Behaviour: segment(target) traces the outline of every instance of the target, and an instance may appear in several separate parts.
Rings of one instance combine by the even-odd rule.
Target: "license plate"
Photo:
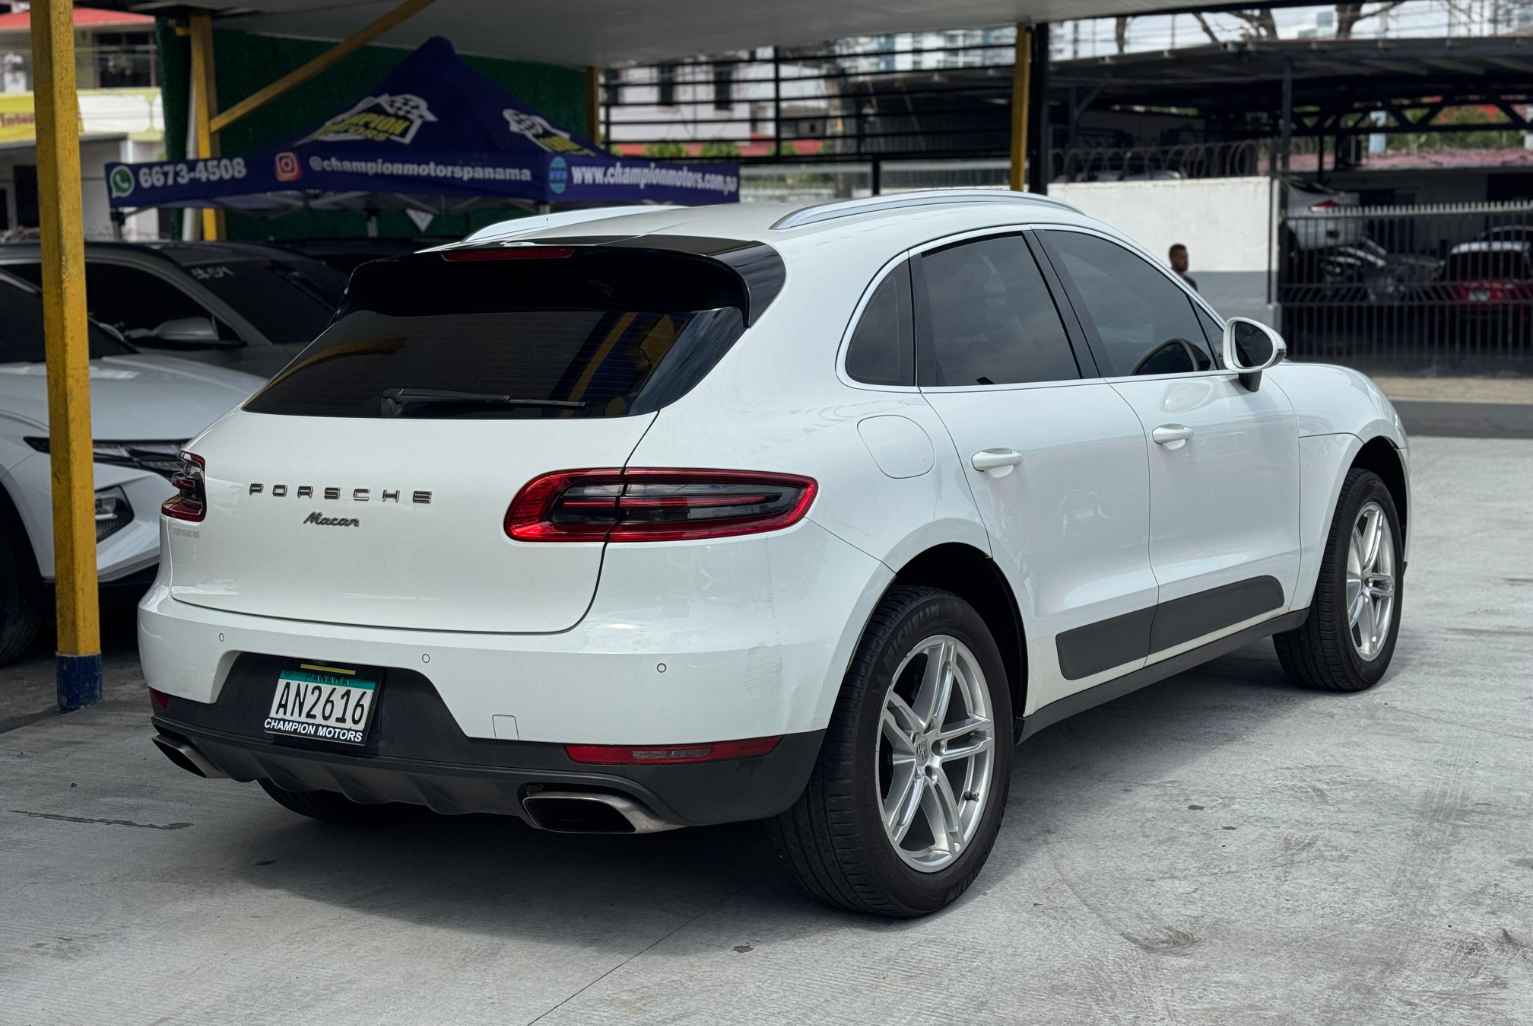
[[[279,673],[270,709],[263,727],[268,733],[353,744],[362,744],[373,712],[377,691],[376,682],[359,679],[350,672],[336,668],[307,666],[296,670],[284,670]]]

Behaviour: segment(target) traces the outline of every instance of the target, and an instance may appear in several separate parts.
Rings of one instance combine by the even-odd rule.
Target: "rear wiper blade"
[[[497,406],[580,409],[588,405],[586,401],[524,398],[517,398],[510,395],[427,388],[396,387],[383,390],[381,401],[383,412],[386,416],[399,416],[407,406],[421,404],[489,405]]]

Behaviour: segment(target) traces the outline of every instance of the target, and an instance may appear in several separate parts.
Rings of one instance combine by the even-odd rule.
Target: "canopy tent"
[[[217,207],[278,215],[300,209],[411,210],[433,215],[491,207],[540,207],[652,202],[696,205],[738,201],[738,165],[725,163],[693,164],[622,159],[552,122],[471,69],[444,38],[430,38],[366,94],[307,133],[248,156],[109,165],[106,170],[112,208]]]

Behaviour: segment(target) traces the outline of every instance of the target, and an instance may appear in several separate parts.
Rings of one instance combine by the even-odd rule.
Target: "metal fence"
[[[1009,160],[970,160],[894,161],[850,161],[831,163],[763,164],[744,163],[741,167],[741,202],[788,202],[804,204],[870,196],[876,192],[883,194],[938,188],[1009,188]]]
[[[1292,358],[1346,363],[1366,369],[1533,373],[1533,203],[1516,202],[1400,207],[1339,207],[1281,216],[1277,276],[1283,330]]]
[[[998,28],[851,38],[789,48],[765,48],[649,65],[606,69],[602,82],[601,109],[604,142],[620,154],[674,159],[715,157],[767,163],[800,163],[998,157],[1009,152],[1014,26]]]

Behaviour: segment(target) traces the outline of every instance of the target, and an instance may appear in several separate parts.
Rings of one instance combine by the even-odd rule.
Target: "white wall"
[[[80,164],[82,184],[82,218],[85,238],[93,240],[111,240],[114,236],[110,216],[105,167],[110,162],[140,162],[158,159],[164,144],[156,140],[139,141],[116,136],[104,138],[85,138],[80,141]],[[7,223],[14,226],[16,222],[14,165],[37,165],[36,145],[9,145],[0,149],[0,188],[6,191]],[[124,238],[130,240],[152,240],[157,238],[158,215],[151,210],[127,218],[124,228]]]
[[[1223,316],[1246,315],[1273,324],[1276,313],[1267,304],[1269,272],[1276,267],[1275,239],[1272,233],[1273,180],[1264,177],[1081,183],[1050,183],[1049,194],[1122,231],[1164,263],[1170,246],[1178,242],[1189,248],[1189,273],[1197,282],[1201,293]]]

